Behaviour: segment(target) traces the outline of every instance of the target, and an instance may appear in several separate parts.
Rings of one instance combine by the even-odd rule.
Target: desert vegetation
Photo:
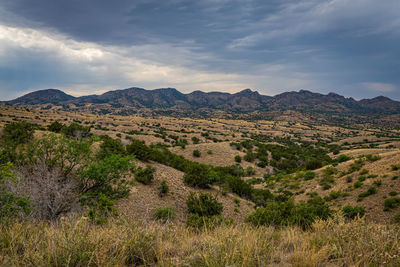
[[[59,266],[105,265],[214,266],[238,265],[247,266],[283,265],[309,266],[338,265],[397,265],[399,255],[399,175],[400,150],[397,146],[399,132],[395,129],[368,127],[356,124],[351,127],[314,124],[295,124],[287,122],[247,121],[212,119],[207,120],[102,116],[86,114],[65,114],[49,110],[25,110],[2,107],[0,151],[0,265],[30,265]]]

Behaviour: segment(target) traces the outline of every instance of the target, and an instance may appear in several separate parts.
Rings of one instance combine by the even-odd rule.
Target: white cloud
[[[227,73],[201,69],[199,62],[203,60],[218,60],[214,55],[195,52],[196,48],[194,43],[188,42],[180,46],[167,44],[153,44],[125,47],[100,45],[95,43],[75,41],[61,34],[26,28],[9,27],[0,25],[0,51],[3,51],[0,58],[10,62],[18,58],[21,51],[32,53],[37,53],[50,59],[58,65],[48,67],[48,76],[43,77],[37,88],[33,85],[29,87],[33,90],[52,87],[62,89],[73,95],[81,95],[99,93],[114,89],[135,86],[147,88],[174,87],[187,93],[194,90],[213,91],[224,91],[235,92],[245,88],[252,88],[259,89],[262,93],[271,94],[279,92],[279,89],[292,90],[316,85],[311,78],[299,73],[288,73],[288,65],[271,65],[267,64],[249,67],[245,73]],[[50,79],[52,68],[58,68],[63,65],[67,72],[59,83]],[[233,64],[244,64],[241,62],[233,62]]]

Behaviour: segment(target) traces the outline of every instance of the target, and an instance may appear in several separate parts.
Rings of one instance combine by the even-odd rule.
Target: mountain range
[[[200,117],[218,117],[260,119],[260,118],[275,119],[286,114],[289,118],[297,115],[308,118],[324,120],[333,122],[344,121],[368,122],[380,120],[385,121],[390,121],[400,115],[400,102],[381,96],[370,99],[357,100],[332,93],[326,95],[305,90],[287,92],[273,96],[262,95],[255,91],[248,89],[233,94],[222,92],[207,92],[197,91],[187,94],[182,93],[173,88],[165,88],[149,90],[133,87],[127,89],[110,91],[100,95],[92,95],[77,97],[69,95],[58,89],[48,89],[32,92],[10,101],[3,101],[1,104],[19,106],[36,106],[45,109],[56,108],[71,111],[83,111],[101,114],[116,114],[120,115],[143,114]]]

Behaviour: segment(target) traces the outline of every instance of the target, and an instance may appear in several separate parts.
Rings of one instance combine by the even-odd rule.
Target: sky
[[[186,94],[196,90],[234,92],[249,88],[265,95],[274,95],[288,91],[308,90],[325,94],[332,92],[357,99],[370,98],[381,95],[400,100],[400,0],[394,0],[209,0],[129,0],[0,0],[0,100],[9,100],[38,89],[57,88],[75,96],[102,93],[111,90],[135,87],[150,89],[173,87]]]

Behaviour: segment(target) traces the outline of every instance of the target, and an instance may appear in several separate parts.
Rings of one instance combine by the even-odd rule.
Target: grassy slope
[[[181,225],[163,225],[152,223],[142,224],[135,220],[126,220],[112,221],[103,226],[92,225],[84,219],[65,219],[53,224],[29,222],[2,224],[0,234],[0,266],[131,266],[135,265],[180,266],[376,266],[395,266],[399,263],[400,227],[370,223],[366,224],[362,219],[346,223],[339,217],[324,222],[320,221],[315,223],[312,231],[303,231],[294,227],[286,227],[279,229],[268,227],[254,228],[244,224],[226,226],[200,231],[193,231]]]

